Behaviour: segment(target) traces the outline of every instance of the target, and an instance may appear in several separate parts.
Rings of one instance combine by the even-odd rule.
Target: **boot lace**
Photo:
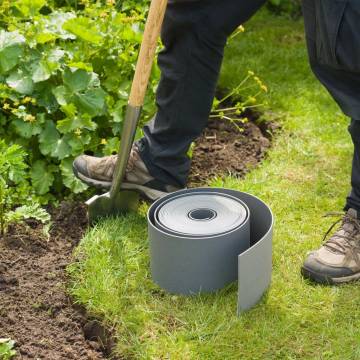
[[[332,212],[325,215],[325,217],[334,216],[342,216],[333,223],[325,234],[323,240],[325,246],[332,250],[334,250],[345,254],[347,249],[351,248],[356,249],[360,251],[360,221],[346,213],[345,214],[338,212]],[[338,223],[342,223],[342,224],[337,233],[334,234],[331,238],[326,241],[327,237],[334,228]],[[343,225],[349,224],[352,226],[352,230],[348,231]],[[343,234],[338,233],[342,228]]]
[[[133,146],[132,150],[131,148],[131,152],[128,161],[126,169],[126,172],[132,172],[134,169],[136,165],[136,163],[140,158],[138,152],[138,150],[136,146]]]

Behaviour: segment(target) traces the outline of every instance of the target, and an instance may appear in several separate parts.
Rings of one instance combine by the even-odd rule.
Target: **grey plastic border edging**
[[[271,210],[262,200],[250,194],[231,189],[213,188],[199,188],[182,190],[168,195],[155,202],[148,211],[148,229],[150,248],[152,277],[155,283],[171,293],[189,295],[205,292],[212,292],[237,279],[238,283],[238,313],[248,310],[257,304],[270,285],[272,268],[272,242],[274,219]],[[156,210],[164,202],[178,195],[200,192],[210,192],[228,194],[242,201],[248,206],[250,213],[250,221],[249,228],[244,230],[250,232],[250,244],[241,244],[231,235],[225,239],[221,238],[220,244],[218,236],[206,238],[206,246],[198,238],[184,237],[166,233],[156,227],[154,218]],[[199,279],[205,284],[199,289]]]

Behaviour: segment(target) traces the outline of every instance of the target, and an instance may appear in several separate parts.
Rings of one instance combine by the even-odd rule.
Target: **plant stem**
[[[222,103],[223,102],[229,98],[240,89],[240,88],[250,77],[250,75],[247,75],[240,83],[237,87],[233,89],[230,93],[220,100],[219,100],[218,104]]]

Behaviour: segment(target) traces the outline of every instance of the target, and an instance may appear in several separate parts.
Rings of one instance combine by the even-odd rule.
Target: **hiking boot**
[[[310,253],[304,263],[302,269],[302,273],[304,277],[319,283],[328,284],[335,284],[344,283],[360,279],[360,221],[357,215],[357,211],[353,209],[349,209],[340,220],[334,223],[326,234],[324,240],[337,223],[341,222],[341,225],[331,238],[325,242],[323,246],[318,250]]]
[[[121,189],[128,190],[135,190],[148,200],[153,201],[169,193],[179,190],[179,188],[171,185],[165,184],[151,176],[146,166],[139,155],[138,147],[134,145],[131,151],[123,183],[122,182]],[[100,158],[86,155],[81,155],[76,158],[73,163],[73,171],[76,177],[88,185],[103,190],[109,190],[111,187],[117,156],[118,155],[114,155]]]

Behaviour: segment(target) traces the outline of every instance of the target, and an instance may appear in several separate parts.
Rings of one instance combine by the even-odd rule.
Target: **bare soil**
[[[49,239],[44,235],[40,224],[30,219],[26,225],[11,227],[6,236],[0,239],[0,338],[8,337],[16,341],[17,359],[44,359],[48,360],[67,359],[105,359],[114,345],[108,332],[97,320],[88,318],[84,310],[74,305],[66,292],[66,267],[72,260],[72,252],[80,240],[88,224],[84,205],[64,202],[60,207],[52,211],[53,224]],[[197,142],[193,152],[192,168],[189,180],[191,187],[205,185],[212,177],[228,175],[242,177],[262,160],[270,145],[271,135],[277,128],[272,122],[259,126],[252,121],[239,125],[242,131],[227,120],[213,119]]]
[[[89,321],[84,313],[74,308],[72,303],[66,293],[66,276],[65,269],[71,260],[71,255],[74,248],[83,234],[87,224],[86,211],[82,205],[63,203],[53,214],[54,223],[48,239],[43,233],[41,225],[34,221],[30,221],[25,225],[12,227],[4,238],[0,238],[0,337],[10,338],[16,341],[17,359],[44,359],[48,360],[67,359],[104,359],[102,346],[97,340],[97,334],[91,334],[91,329],[95,326],[93,321]]]
[[[236,122],[236,125],[228,120],[218,119],[210,119],[208,126],[200,137],[195,143],[193,154],[191,172],[189,178],[189,186],[194,187],[206,184],[214,177],[222,177],[229,175],[241,178],[263,160],[264,156],[271,145],[271,137],[278,128],[275,122],[264,122],[259,125],[256,124],[256,114],[249,114],[253,120],[244,123]]]

